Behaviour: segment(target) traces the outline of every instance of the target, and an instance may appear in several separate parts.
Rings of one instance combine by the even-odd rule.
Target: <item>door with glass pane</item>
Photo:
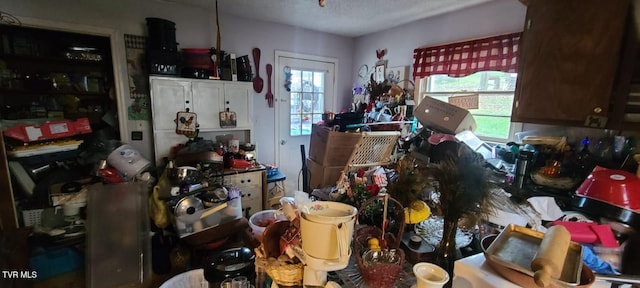
[[[335,99],[335,59],[329,59],[300,55],[294,55],[283,52],[276,52],[276,73],[280,72],[281,77],[276,77],[276,118],[278,127],[277,132],[277,157],[279,170],[287,176],[286,187],[287,191],[302,190],[302,157],[300,145],[305,145],[305,155],[308,157],[312,124],[322,120],[322,114],[326,111],[333,111]]]

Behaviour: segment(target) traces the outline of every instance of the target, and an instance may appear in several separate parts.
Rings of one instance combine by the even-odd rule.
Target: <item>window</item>
[[[312,124],[320,121],[324,112],[325,92],[325,73],[317,71],[296,70],[292,68],[291,73],[290,110],[290,136],[310,135]]]
[[[420,99],[429,96],[454,105],[458,98],[472,103],[467,103],[465,108],[472,114],[478,125],[475,134],[483,140],[493,142],[505,142],[513,138],[513,133],[521,131],[521,124],[510,122],[517,73],[510,73],[495,71],[482,71],[463,77],[450,77],[446,75],[432,75],[421,80],[421,92]]]
[[[513,137],[513,133],[522,129],[520,124],[510,122],[518,65],[518,45],[522,33],[518,32],[447,44],[414,49],[414,58],[413,73],[414,79],[419,79],[419,100],[426,96],[432,97],[467,109],[474,117],[478,126],[474,133],[483,140],[493,142],[505,142]]]

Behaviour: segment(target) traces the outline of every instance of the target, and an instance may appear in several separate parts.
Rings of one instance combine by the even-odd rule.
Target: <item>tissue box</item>
[[[475,120],[468,110],[459,107],[427,96],[415,108],[413,113],[420,123],[425,126],[441,132],[452,134],[456,134],[463,131],[468,130],[473,132],[477,127]]]

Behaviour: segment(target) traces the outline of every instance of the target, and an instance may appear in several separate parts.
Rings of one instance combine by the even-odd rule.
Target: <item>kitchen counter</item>
[[[244,173],[258,171],[266,170],[267,167],[265,165],[258,163],[251,167],[246,169],[244,169],[225,168],[223,174],[226,175],[230,175]]]
[[[503,278],[487,264],[484,254],[480,253],[456,261],[454,271],[453,287],[460,288],[483,288],[490,287],[513,288],[517,288],[521,287]],[[589,287],[596,288],[606,288],[611,287],[611,283],[603,280],[597,280]]]
[[[502,277],[487,264],[484,254],[480,253],[457,260],[455,264],[453,282],[453,287],[458,288],[486,288],[490,287],[511,288],[521,288],[521,286],[517,285]],[[342,288],[360,287],[364,284],[356,265],[353,256],[348,267],[342,270],[335,272],[343,283]],[[405,262],[403,271],[401,272],[397,281],[395,287],[400,288],[410,288],[417,283],[412,271],[413,263]],[[598,280],[589,287],[596,288],[606,288],[611,287],[611,283],[603,280]]]

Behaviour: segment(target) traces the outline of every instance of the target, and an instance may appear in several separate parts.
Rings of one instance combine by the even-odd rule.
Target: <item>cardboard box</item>
[[[345,168],[345,166],[324,166],[316,162],[311,159],[306,159],[306,165],[308,169],[309,179],[309,184],[311,189],[316,189],[335,186],[342,172]]]
[[[327,127],[313,124],[308,157],[320,165],[329,167],[338,166],[344,167],[355,149],[355,147],[360,141],[363,135],[359,133],[353,133],[333,131]]]
[[[473,132],[477,127],[475,120],[468,110],[459,107],[427,96],[419,104],[414,110],[414,115],[422,125],[444,133],[452,134],[456,134],[462,131],[468,130]]]

